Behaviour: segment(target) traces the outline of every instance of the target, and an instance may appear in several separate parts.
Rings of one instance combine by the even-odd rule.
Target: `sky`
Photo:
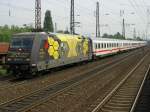
[[[99,1],[100,3],[100,29],[101,35],[105,33],[111,34],[115,34],[117,32],[122,32],[122,22],[123,18],[125,19],[126,33],[126,37],[129,38],[133,38],[134,30],[135,27],[136,31],[136,35],[142,37],[142,38],[146,38],[146,30],[149,37],[150,35],[150,29],[148,23],[150,23],[150,0],[75,0],[75,21],[80,23],[79,27],[76,27],[76,32],[80,34],[92,36],[95,36],[95,27],[96,22],[95,18],[96,2]],[[11,25],[16,25],[21,26],[24,24],[32,24],[34,27],[34,17],[35,13],[34,10],[35,4],[35,0],[0,0],[0,26],[2,26],[6,24]],[[70,1],[72,0],[41,0],[42,4],[42,23],[43,25],[44,17],[46,10],[51,10],[52,17],[53,19],[53,23],[57,23],[57,30],[62,30],[69,29],[70,17]],[[120,11],[125,13],[120,15]]]

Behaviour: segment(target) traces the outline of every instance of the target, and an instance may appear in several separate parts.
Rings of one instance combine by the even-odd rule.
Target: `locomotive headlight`
[[[36,67],[37,65],[36,64],[32,64],[32,67]]]
[[[26,61],[30,61],[30,58],[27,58]]]
[[[9,58],[8,57],[7,61],[11,61],[13,59]]]

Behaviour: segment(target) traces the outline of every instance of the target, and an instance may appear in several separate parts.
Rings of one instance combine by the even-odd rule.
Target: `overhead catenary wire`
[[[56,1],[50,0],[44,0],[46,1],[41,1],[48,7],[46,8],[50,8],[51,11],[55,10],[55,13],[52,13],[53,19],[55,22],[58,22],[58,26],[60,26],[66,28],[67,25],[68,27],[69,13],[70,7],[68,4],[70,0],[54,0]],[[82,27],[86,30],[87,30],[87,26],[83,26],[86,25],[91,24],[91,28],[92,26],[94,30],[95,22],[95,17],[93,16],[94,14],[95,8],[94,6],[97,1],[98,0],[92,0],[94,1],[88,0],[87,0],[88,4],[80,4],[79,1],[76,2],[75,7],[75,11],[77,15],[81,15],[76,19],[82,23]],[[113,24],[118,23],[120,20],[119,16],[119,12],[115,11],[105,3],[104,5],[104,2],[100,0],[100,5],[102,5],[101,10],[104,9],[102,13],[100,15],[101,19],[100,21],[104,24],[110,24],[110,26],[114,27]],[[27,6],[26,5],[18,6],[17,4],[13,4],[13,3],[9,6],[8,5],[8,4],[4,2],[4,4],[0,4],[0,5],[5,6],[10,7],[10,14],[9,14],[7,10],[7,14],[10,15],[11,15],[12,17],[19,17],[17,14],[13,16],[12,16],[12,10],[14,9],[18,9],[26,12],[33,13],[34,13],[34,7],[32,8],[27,8]],[[144,16],[142,18],[142,15],[146,15],[145,14],[141,7],[140,6],[140,10],[137,6],[143,5],[147,5],[145,4],[139,4],[139,2],[135,4],[132,0],[133,6],[131,4],[131,8],[136,9],[137,19],[138,20],[140,20],[140,22],[141,23],[137,24],[142,26],[141,28],[143,28],[146,23],[144,21],[146,20]],[[33,20],[34,15],[32,16],[28,16],[28,14],[24,15],[28,17],[32,20]],[[63,16],[58,13],[56,13],[60,11],[65,14]],[[111,14],[107,16],[105,16],[104,10],[107,13]],[[44,15],[44,10],[42,15],[42,19]],[[62,21],[65,25],[66,24],[65,26],[61,24]],[[115,2],[116,1],[114,1],[111,3]],[[120,3],[118,2],[116,2],[116,3]],[[143,22],[144,24],[144,25],[142,24]],[[44,7],[43,9],[45,10]],[[118,26],[119,28],[119,23]],[[61,19],[61,23],[60,21]],[[137,23],[137,21],[135,22]],[[143,8],[144,10],[144,7]],[[65,12],[67,13],[64,13]]]
[[[137,17],[138,15],[140,19],[143,24],[143,21],[145,21],[138,11],[137,8],[136,8],[131,0],[128,0],[131,6],[135,11],[137,13]]]

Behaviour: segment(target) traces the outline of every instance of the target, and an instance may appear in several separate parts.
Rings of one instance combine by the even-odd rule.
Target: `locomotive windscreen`
[[[33,42],[33,38],[30,36],[14,36],[12,39],[10,46],[10,48],[17,49],[17,48],[28,49],[32,49]]]

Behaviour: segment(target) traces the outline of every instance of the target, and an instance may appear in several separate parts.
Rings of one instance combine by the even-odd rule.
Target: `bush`
[[[0,76],[3,76],[1,75],[5,76],[7,74],[7,70],[3,69],[1,65],[0,68]]]
[[[21,28],[17,26],[12,25],[11,27],[7,27],[9,26],[7,25],[3,26],[0,26],[0,42],[10,42],[11,38],[12,35],[16,33],[27,32],[31,32],[32,30],[32,28],[30,27],[26,27],[28,26]]]

